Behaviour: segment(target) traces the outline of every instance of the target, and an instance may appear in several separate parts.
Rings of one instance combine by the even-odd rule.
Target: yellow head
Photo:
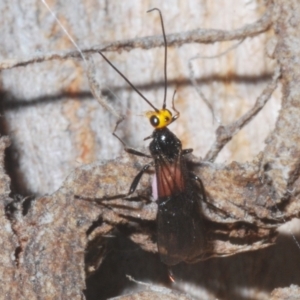
[[[167,126],[174,121],[174,119],[171,112],[167,109],[162,109],[160,110],[154,111],[150,111],[146,112],[146,115],[149,120],[151,125],[156,129],[160,129],[165,127]]]

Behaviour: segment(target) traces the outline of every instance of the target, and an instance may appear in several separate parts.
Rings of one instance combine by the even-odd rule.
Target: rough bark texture
[[[144,176],[134,195],[137,201],[124,198],[135,175],[150,160],[125,154],[110,160],[122,147],[109,137],[116,119],[108,117],[129,111],[135,100],[123,83],[113,88],[126,101],[120,102],[107,90],[101,91],[103,78],[112,82],[116,76],[96,55],[88,58],[87,65],[67,59],[75,56],[68,39],[42,5],[28,0],[21,3],[2,4],[0,8],[6,17],[1,48],[1,79],[3,110],[2,133],[8,134],[12,142],[4,162],[4,153],[10,142],[5,136],[0,139],[0,183],[1,211],[0,215],[2,250],[0,255],[1,299],[104,299],[141,288],[146,291],[117,299],[204,299],[296,299],[300,283],[300,249],[289,235],[282,235],[276,240],[278,226],[298,216],[300,211],[299,187],[300,150],[299,129],[300,33],[300,6],[297,0],[276,0],[255,6],[257,15],[248,18],[250,25],[241,25],[242,13],[234,30],[182,30],[176,10],[196,12],[184,20],[200,27],[198,12],[211,13],[209,3],[199,2],[198,8],[188,1],[184,4],[166,2],[171,16],[165,22],[167,31],[175,23],[180,34],[172,34],[167,38],[171,46],[168,59],[173,62],[169,83],[178,86],[179,104],[184,101],[185,108],[180,121],[186,128],[174,127],[175,134],[189,132],[181,138],[186,147],[203,147],[202,157],[208,151],[205,161],[191,155],[189,167],[202,179],[207,196],[207,203],[203,203],[203,212],[207,220],[206,233],[207,245],[188,260],[189,264],[182,263],[172,268],[175,283],[171,284],[167,267],[160,263],[155,238],[156,203],[151,201],[151,171]],[[126,19],[130,24],[126,33],[116,30],[124,24],[118,13],[123,11],[119,3],[77,1],[78,6],[57,2],[55,9],[71,34],[75,32],[82,48],[88,49],[85,53],[101,48],[114,52],[111,59],[121,64],[132,81],[141,79],[137,85],[148,97],[148,88],[155,87],[155,95],[161,95],[163,83],[161,74],[162,52],[147,53],[147,63],[156,56],[158,67],[148,70],[143,63],[136,65],[137,58],[128,58],[131,52],[120,55],[113,51],[132,50],[143,56],[144,51],[161,45],[161,37],[142,38],[138,31],[141,20],[132,15],[131,8],[125,5]],[[196,54],[197,44],[243,39],[250,36],[259,38],[263,32],[260,44],[263,49],[269,36],[267,53],[275,60],[270,63],[264,55],[264,67],[255,65],[249,74],[242,69],[232,75],[234,67],[239,66],[231,55],[225,62],[230,67],[222,69],[222,63],[217,64],[216,70],[224,73],[211,76],[201,70],[207,68],[203,62],[195,67],[196,82],[210,100],[213,91],[220,99],[227,92],[231,96],[244,90],[241,98],[251,96],[253,103],[232,102],[236,110],[233,118],[228,118],[228,105],[213,102],[214,110],[218,115],[222,110],[221,124],[211,122],[211,113],[206,106],[204,115],[195,115],[196,109],[205,107],[189,99],[200,97],[190,86],[186,89],[188,69],[176,58],[176,47],[181,46],[185,62]],[[281,106],[274,129],[270,131],[264,149],[259,142],[272,126],[266,116],[261,119],[253,133],[245,133],[242,128],[253,119],[253,123],[272,108],[265,103],[281,95],[276,89],[279,74],[282,87]],[[146,135],[138,119],[137,123],[124,122],[119,129],[120,135],[131,145]],[[187,295],[126,279],[127,273],[137,279],[176,288]],[[6,172],[11,176],[13,192],[24,193],[53,194],[34,198],[10,195],[10,180]],[[114,107],[118,110],[101,111],[89,90],[106,107]],[[216,127],[216,137],[206,133],[201,135],[209,127]],[[240,91],[231,81],[244,81]],[[151,7],[137,6],[144,11],[158,4],[146,3]],[[97,46],[98,35],[107,42]],[[100,69],[101,79],[99,84],[95,68]],[[76,160],[82,165],[71,172]],[[251,88],[256,81],[259,88],[252,93]],[[141,36],[153,33],[148,27]],[[254,150],[247,150],[252,142],[256,145]],[[212,86],[208,89],[201,86],[204,82]],[[144,80],[150,72],[152,82]],[[228,44],[217,49],[223,51],[228,48]],[[138,39],[129,39],[130,35],[138,35]],[[100,157],[103,161],[90,163]],[[90,81],[84,80],[86,72]],[[69,176],[62,182],[68,172]]]

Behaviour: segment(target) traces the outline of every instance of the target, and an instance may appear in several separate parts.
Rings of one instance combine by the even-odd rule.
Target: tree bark
[[[130,201],[124,198],[134,177],[149,160],[124,153],[118,157],[123,145],[111,135],[119,116],[127,116],[118,129],[118,134],[130,146],[141,146],[140,142],[149,132],[144,119],[135,115],[148,109],[96,52],[102,50],[151,101],[156,106],[161,107],[163,91],[163,53],[159,18],[154,12],[149,15],[144,14],[150,4],[99,1],[57,2],[51,7],[83,51],[86,61],[81,61],[72,44],[42,3],[26,0],[21,3],[3,4],[0,9],[7,25],[1,27],[3,39],[1,47],[2,133],[8,135],[12,146],[4,152],[10,141],[5,137],[1,138],[2,213],[0,217],[4,229],[1,235],[3,248],[0,268],[2,275],[1,289],[2,299],[103,299],[121,294],[126,287],[143,289],[143,285],[127,280],[125,274],[131,275],[136,279],[170,285],[167,267],[159,263],[155,238],[156,202],[144,201],[151,198],[151,173],[144,176],[135,194],[140,201]],[[206,232],[207,244],[186,261],[192,265],[183,263],[172,268],[175,280],[174,287],[196,298],[217,299],[245,299],[244,295],[257,299],[291,299],[299,289],[299,272],[300,250],[289,235],[282,235],[276,240],[278,227],[299,215],[299,168],[300,164],[299,121],[299,73],[300,7],[296,0],[277,0],[261,4],[254,2],[244,5],[226,1],[222,4],[187,1],[166,1],[162,8],[168,40],[168,93],[177,88],[176,105],[182,116],[171,126],[186,148],[195,147],[195,156],[189,156],[190,166],[203,182],[207,197],[202,209],[207,221]],[[7,172],[10,177],[12,192],[25,196],[51,194],[34,198],[11,197]],[[188,296],[161,291],[162,300]],[[220,56],[213,59],[199,58],[190,61],[199,51],[202,56]],[[180,281],[193,283],[187,288]],[[153,298],[153,291],[144,297]],[[217,27],[222,29],[212,30],[203,28]],[[282,94],[277,88],[280,80]]]

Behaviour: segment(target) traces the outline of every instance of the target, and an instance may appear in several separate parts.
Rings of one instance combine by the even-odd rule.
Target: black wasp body
[[[205,196],[201,181],[196,177],[189,173],[184,155],[191,152],[191,149],[186,150],[182,150],[181,141],[166,127],[154,130],[149,148],[154,161],[158,197],[157,200],[158,205],[157,220],[157,239],[158,249],[162,261],[168,265],[174,265],[182,261],[187,261],[193,257],[193,254],[198,252],[203,246],[204,240],[201,207],[201,202]]]
[[[111,66],[154,110],[145,113],[154,129],[151,136],[152,140],[149,146],[151,157],[154,161],[144,166],[134,179],[130,187],[128,195],[132,194],[135,190],[143,174],[149,167],[154,165],[155,169],[158,208],[157,217],[157,239],[158,249],[162,261],[168,265],[174,265],[182,261],[191,262],[203,248],[204,240],[203,216],[201,212],[201,201],[205,201],[205,193],[201,180],[197,177],[188,171],[185,155],[192,152],[192,149],[182,150],[182,146],[180,140],[166,127],[179,118],[179,112],[175,109],[173,101],[173,110],[177,113],[173,116],[166,106],[167,82],[167,45],[162,16],[160,11],[155,8],[160,14],[165,48],[165,53],[164,76],[165,74],[164,99],[162,109],[158,109],[124,76],[100,51],[99,53]],[[132,154],[149,157],[150,156],[142,153],[131,148],[126,147],[124,142],[116,135],[114,130],[114,135],[123,143],[126,151]]]

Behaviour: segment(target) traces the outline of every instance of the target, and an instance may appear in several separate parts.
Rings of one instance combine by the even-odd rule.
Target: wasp
[[[202,201],[206,201],[205,191],[201,180],[189,171],[187,165],[187,160],[185,156],[193,151],[193,149],[182,149],[182,144],[176,135],[166,127],[172,123],[180,116],[174,105],[174,94],[172,102],[172,108],[175,113],[173,116],[170,110],[166,108],[167,88],[167,43],[162,15],[159,9],[155,8],[147,12],[155,10],[159,12],[161,23],[164,41],[165,58],[164,63],[164,97],[163,104],[161,109],[156,108],[104,55],[102,52],[98,52],[103,58],[144,100],[151,106],[153,110],[146,113],[146,115],[154,129],[152,135],[144,139],[152,139],[149,145],[150,155],[145,154],[131,148],[126,147],[125,143],[115,134],[116,128],[113,134],[123,143],[125,150],[129,153],[136,155],[149,157],[154,160],[143,167],[141,171],[137,174],[132,183],[129,190],[128,195],[132,194],[136,189],[143,174],[153,165],[155,169],[155,178],[157,194],[157,203],[158,207],[157,216],[157,240],[158,250],[162,262],[170,266],[175,265],[183,261],[188,262],[194,259],[197,254],[203,249],[205,243],[203,215],[201,209],[201,205]]]

